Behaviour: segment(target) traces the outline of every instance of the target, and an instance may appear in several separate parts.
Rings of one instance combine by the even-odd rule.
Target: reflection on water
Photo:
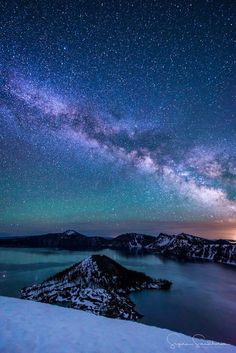
[[[142,271],[154,277],[168,279],[174,283],[170,291],[147,290],[130,295],[137,306],[138,311],[145,315],[140,321],[148,324],[171,329],[191,335],[202,334],[207,338],[236,344],[235,326],[236,310],[236,268],[230,266],[208,263],[183,263],[153,255],[131,255],[108,249],[96,252],[86,251],[67,251],[44,249],[14,249],[0,248],[0,295],[11,296],[18,296],[18,289],[42,281],[53,274],[60,271],[74,263],[80,261],[92,253],[105,254],[127,267],[138,271]]]

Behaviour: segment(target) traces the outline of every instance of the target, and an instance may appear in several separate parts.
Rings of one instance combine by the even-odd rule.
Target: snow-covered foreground
[[[170,331],[133,322],[107,318],[74,309],[69,309],[52,305],[12,298],[0,297],[0,353],[116,353],[166,353],[170,352],[189,353],[196,352],[201,353],[205,352],[210,353],[236,353],[236,347],[209,341],[200,340]]]

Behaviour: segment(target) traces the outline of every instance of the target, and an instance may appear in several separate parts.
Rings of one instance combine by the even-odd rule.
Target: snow
[[[164,329],[149,326],[129,321],[106,318],[82,311],[52,305],[12,298],[0,297],[0,353],[7,353],[112,353],[166,353],[174,351],[180,353],[213,353],[217,352],[221,353],[236,353],[236,347],[210,341],[200,340]]]
[[[76,234],[76,231],[72,230],[68,230],[63,233],[69,236],[70,235]]]
[[[129,241],[129,248],[137,248],[141,249],[143,247],[141,243],[138,242],[143,240],[143,236],[138,234],[136,234],[135,233],[134,238],[130,243]]]
[[[173,239],[172,237],[172,239],[168,236],[159,236],[157,239],[156,244],[159,246],[163,246],[163,247],[169,244]]]

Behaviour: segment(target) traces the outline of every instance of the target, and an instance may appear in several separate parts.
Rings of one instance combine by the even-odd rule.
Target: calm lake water
[[[155,255],[130,255],[111,250],[106,250],[94,252],[86,251],[78,251],[74,252],[44,249],[14,249],[0,248],[0,295],[17,297],[19,288],[39,282],[93,253],[104,254],[112,258],[128,268],[144,272],[154,277],[172,280],[173,285],[170,291],[148,290],[132,294],[131,297],[138,309],[144,316],[140,321],[147,324],[170,329],[190,335],[201,334],[207,338],[229,343],[236,345],[236,268],[231,266],[208,263],[184,263],[159,257]]]

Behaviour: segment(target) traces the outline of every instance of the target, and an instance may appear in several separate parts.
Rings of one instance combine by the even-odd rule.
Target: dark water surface
[[[93,253],[106,254],[130,269],[144,272],[154,277],[172,280],[173,284],[171,291],[147,290],[132,294],[131,298],[135,303],[139,312],[144,315],[142,322],[147,324],[170,329],[190,335],[200,334],[209,339],[230,343],[236,345],[236,268],[226,265],[207,263],[183,263],[168,259],[164,259],[155,255],[130,255],[111,250],[105,250],[96,252],[86,251],[67,251],[43,249],[14,249],[0,248],[0,295],[17,297],[19,288],[39,282]]]

